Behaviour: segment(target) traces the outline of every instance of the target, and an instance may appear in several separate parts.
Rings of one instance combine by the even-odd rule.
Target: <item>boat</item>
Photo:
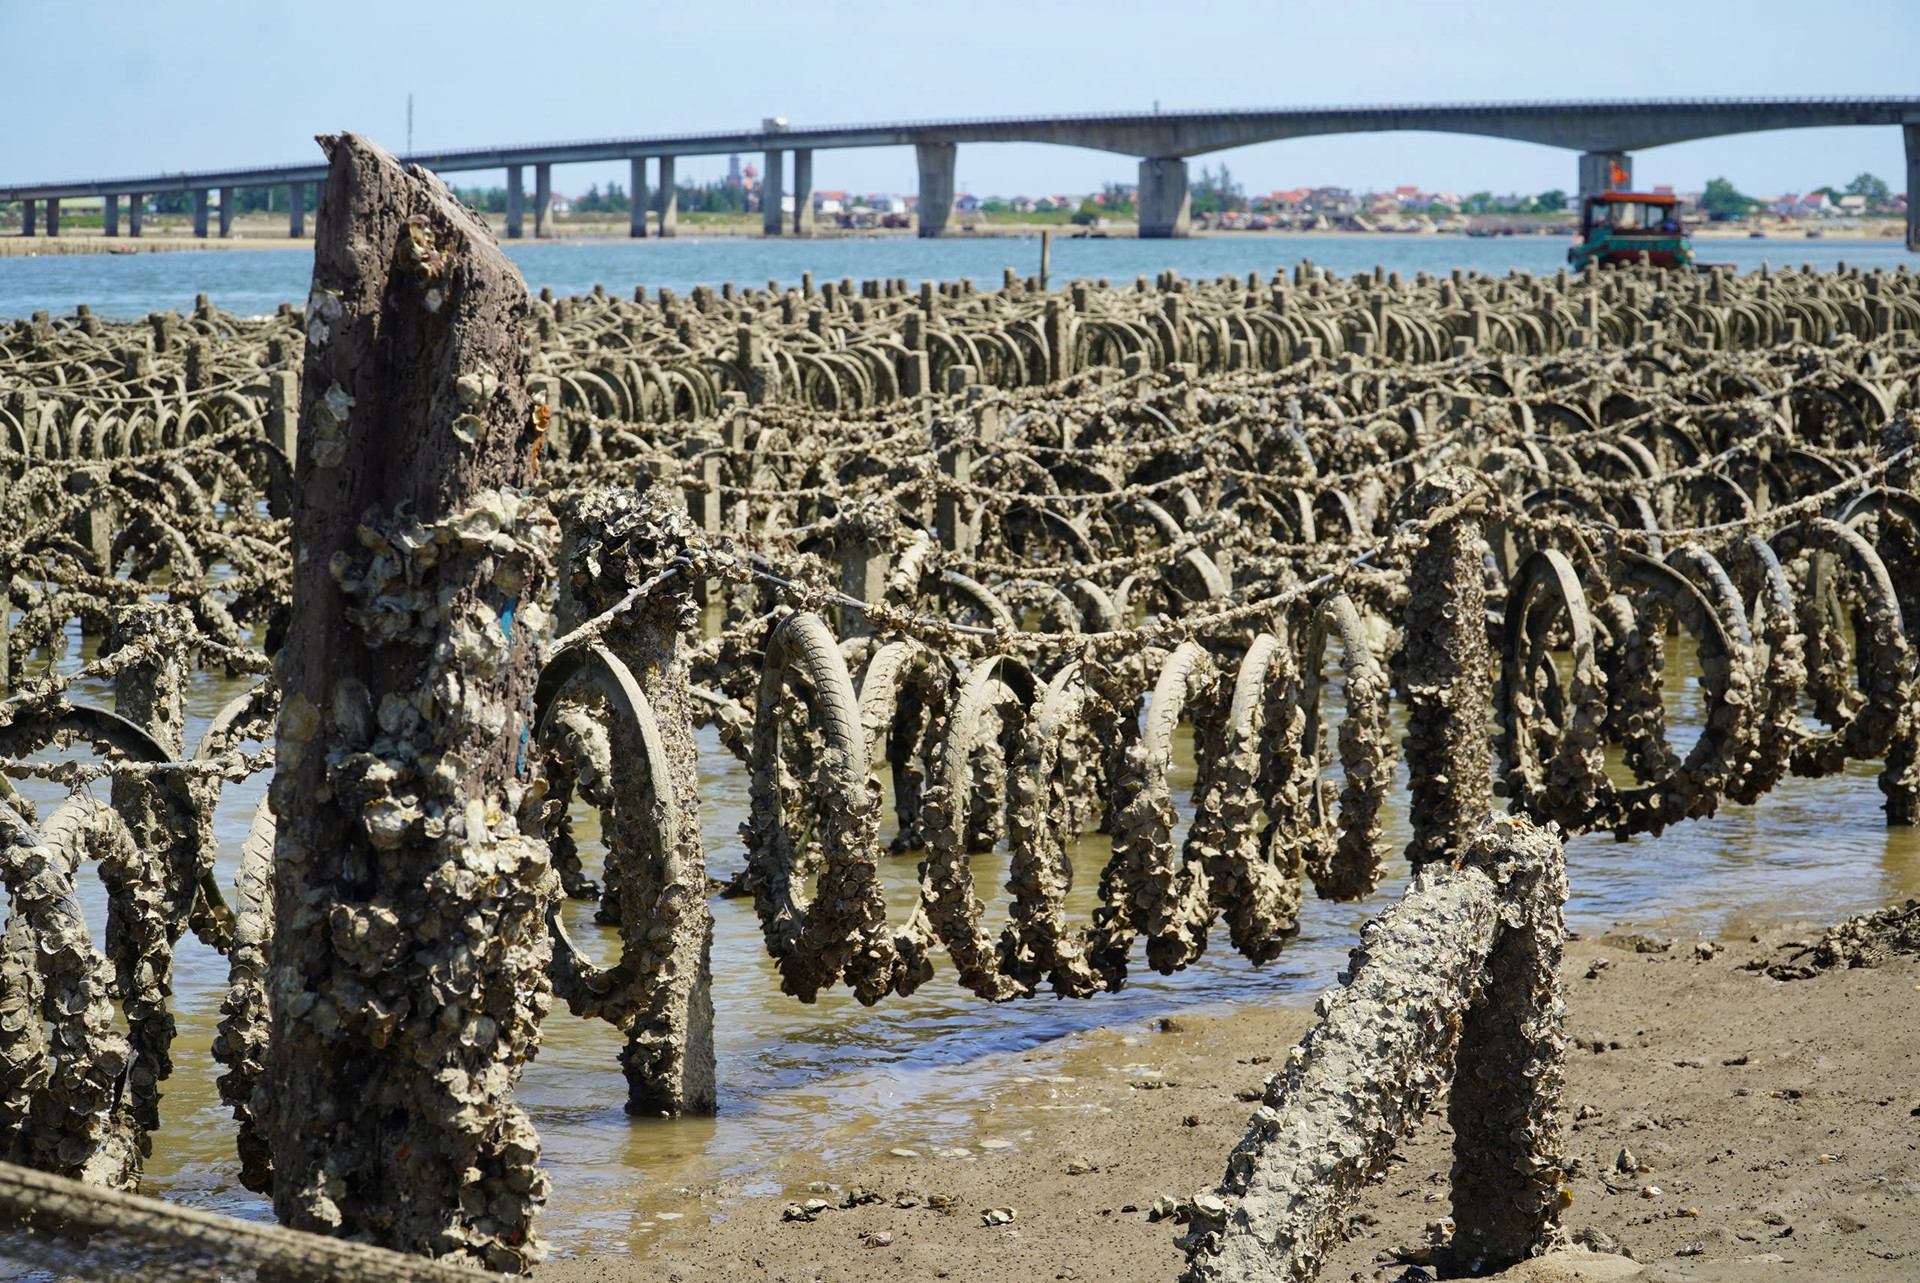
[[[1678,211],[1678,199],[1671,193],[1642,193],[1627,191],[1611,191],[1590,195],[1583,201],[1580,240],[1568,253],[1569,262],[1577,271],[1592,263],[1618,266],[1645,262],[1663,268],[1688,268],[1693,260],[1691,246]]]

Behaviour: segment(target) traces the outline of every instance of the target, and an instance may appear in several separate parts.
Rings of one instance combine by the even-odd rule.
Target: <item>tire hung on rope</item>
[[[1781,530],[1772,540],[1773,549],[1788,561],[1806,555],[1806,583],[1799,602],[1800,631],[1807,639],[1808,688],[1826,730],[1802,733],[1792,752],[1791,769],[1796,775],[1821,777],[1839,771],[1847,760],[1870,760],[1883,757],[1905,724],[1913,694],[1915,655],[1905,630],[1896,593],[1884,563],[1858,531],[1828,518],[1815,518]],[[1849,622],[1858,651],[1855,655],[1846,635]],[[1858,686],[1848,681],[1849,668],[1858,672]]]
[[[1101,880],[1102,908],[1095,913],[1095,962],[1112,991],[1123,986],[1133,938],[1145,935],[1148,963],[1164,975],[1187,965],[1203,952],[1214,913],[1203,862],[1188,859],[1174,848],[1173,829],[1177,820],[1167,773],[1172,762],[1174,732],[1184,712],[1195,716],[1197,757],[1204,758],[1219,748],[1203,742],[1220,736],[1211,726],[1224,719],[1207,708],[1218,703],[1218,673],[1208,653],[1198,642],[1184,641],[1167,658],[1156,681],[1139,742],[1128,751],[1123,775],[1114,788],[1116,800],[1112,855]]]
[[[1742,754],[1726,784],[1726,795],[1745,805],[1755,804],[1786,775],[1793,750],[1803,729],[1798,707],[1807,679],[1803,639],[1798,631],[1794,595],[1771,545],[1751,535],[1731,551],[1729,567],[1744,601],[1749,601],[1749,628],[1753,644],[1754,700]]]
[[[1377,886],[1382,866],[1381,809],[1392,777],[1394,756],[1388,723],[1390,687],[1386,672],[1374,656],[1358,608],[1345,593],[1330,595],[1315,610],[1307,626],[1301,658],[1301,708],[1305,718],[1297,770],[1310,773],[1299,783],[1312,808],[1315,836],[1306,853],[1305,866],[1321,899],[1360,900]],[[1341,638],[1346,714],[1337,737],[1343,780],[1339,789],[1337,826],[1331,814],[1333,789],[1318,779],[1327,759],[1320,695],[1326,640],[1331,632]]]
[[[936,770],[925,796],[927,857],[921,868],[922,902],[927,918],[951,955],[961,984],[982,998],[997,1002],[1021,995],[1015,979],[1001,973],[995,944],[980,922],[984,906],[978,897],[969,857],[975,815],[974,796],[977,754],[1000,754],[1010,733],[1017,745],[1021,724],[1033,717],[1039,691],[1028,668],[1012,658],[993,656],[974,664],[959,685],[936,758]]]
[[[1297,744],[1299,689],[1289,650],[1271,633],[1256,635],[1241,660],[1231,693],[1224,751],[1201,759],[1194,794],[1194,815],[1187,837],[1186,860],[1205,867],[1212,906],[1227,920],[1232,946],[1257,965],[1272,961],[1298,932],[1301,867],[1298,847],[1285,839],[1293,830],[1282,820],[1290,800],[1299,802],[1287,772],[1273,770],[1277,745],[1284,740]]]
[[[605,730],[608,752],[607,776],[595,794],[600,799],[608,897],[622,938],[619,959],[603,968],[588,960],[567,930],[557,901],[547,912],[554,945],[550,972],[556,993],[578,1017],[603,1019],[636,1037],[665,1017],[669,986],[662,983],[675,925],[700,910],[705,894],[704,878],[683,867],[677,836],[684,821],[674,800],[667,753],[657,720],[637,680],[621,659],[601,645],[591,644],[564,649],[542,671],[535,695],[535,740],[545,748],[567,730],[570,710],[583,711]]]
[[[1073,794],[1083,781],[1086,748],[1082,715],[1086,694],[1078,662],[1065,666],[1042,694],[1037,711],[1024,722],[1007,773],[1008,887],[1013,899],[996,949],[999,972],[1018,986],[1022,996],[1033,996],[1045,982],[1058,997],[1086,998],[1103,989],[1103,983],[1089,956],[1088,931],[1068,927],[1065,904],[1073,873],[1068,846],[1079,834],[1085,808]]]
[[[868,747],[852,682],[831,630],[817,615],[796,612],[777,626],[769,637],[755,711],[748,818],[744,826],[751,886],[770,954],[779,966],[783,991],[810,1003],[820,990],[843,978],[861,1002],[871,1004],[889,992],[910,992],[925,973],[910,931],[897,940],[888,930],[884,893],[878,875],[878,836],[882,790],[871,774]],[[819,737],[806,778],[784,779],[783,755],[796,747],[787,741],[797,732]],[[797,833],[788,802],[805,793],[811,828]],[[815,891],[807,895],[805,880],[817,871]]]
[[[1566,554],[1551,548],[1533,551],[1521,563],[1509,585],[1502,634],[1502,668],[1495,694],[1498,730],[1496,741],[1497,791],[1509,799],[1510,809],[1539,823],[1554,822],[1569,834],[1588,830],[1603,811],[1601,793],[1608,788],[1602,755],[1602,732],[1608,713],[1605,679],[1596,660],[1594,626],[1580,577]],[[1569,655],[1569,681],[1565,691],[1548,652],[1557,632]]]

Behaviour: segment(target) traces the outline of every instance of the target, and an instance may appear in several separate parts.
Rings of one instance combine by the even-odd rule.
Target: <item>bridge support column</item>
[[[630,238],[644,238],[647,233],[647,179],[646,168],[647,162],[645,157],[631,157],[630,162],[630,181],[629,186],[630,208]]]
[[[1907,247],[1910,252],[1920,252],[1920,124],[1910,123],[1902,125],[1906,163],[1907,223],[1906,237]]]
[[[49,198],[46,202],[46,216],[47,236],[51,238],[58,237],[60,232],[60,198]]]
[[[198,189],[192,192],[192,223],[193,235],[197,238],[206,238],[208,234],[208,216],[210,201],[210,191],[206,189]]]
[[[661,156],[658,163],[658,179],[660,190],[659,237],[672,238],[677,235],[677,182],[675,176],[675,158],[671,156]]]
[[[103,199],[103,234],[107,237],[117,237],[119,233],[119,198],[117,194],[107,194]]]
[[[129,235],[134,238],[142,237],[144,216],[147,193],[133,193],[128,196],[128,213]]]
[[[922,238],[938,237],[945,234],[953,212],[957,147],[955,143],[922,143],[915,147],[918,170],[918,236]]]
[[[535,239],[551,237],[552,233],[550,226],[551,216],[551,163],[540,163],[535,165],[535,185],[533,213]]]
[[[1143,238],[1186,238],[1191,229],[1187,163],[1182,158],[1145,158],[1139,164],[1138,205],[1138,237]]]
[[[221,188],[218,222],[219,237],[223,239],[231,237],[233,220],[236,212],[237,200],[237,189],[232,187]]]
[[[21,201],[22,215],[22,223],[21,236],[33,237],[36,233],[38,202],[31,199],[25,199]]]
[[[306,184],[297,182],[288,184],[289,212],[289,237],[293,239],[303,239],[305,235]]]
[[[1584,200],[1589,196],[1615,190],[1630,190],[1632,186],[1632,156],[1625,152],[1600,152],[1583,152],[1579,162],[1579,193],[1584,211]]]
[[[523,235],[524,186],[521,166],[508,166],[506,170],[506,234],[509,239],[520,239]]]
[[[784,190],[784,151],[769,148],[764,154],[761,187],[763,222],[763,234],[767,236],[780,236],[783,231],[782,199]]]
[[[793,190],[794,198],[793,233],[797,236],[811,236],[814,229],[814,214],[812,196],[812,169],[813,153],[810,149],[797,149],[793,152],[794,166]]]

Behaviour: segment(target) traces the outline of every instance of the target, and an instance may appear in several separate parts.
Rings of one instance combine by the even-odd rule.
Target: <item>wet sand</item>
[[[1913,1279],[1920,1269],[1920,1005],[1920,958],[1785,983],[1747,965],[1783,961],[1816,933],[1797,928],[1723,942],[1709,959],[1688,940],[1651,953],[1627,933],[1571,944],[1568,959],[1568,1030],[1576,1041],[1569,1073],[1574,1202],[1564,1225],[1638,1258],[1604,1277],[1720,1280]],[[981,1120],[967,1153],[876,1149],[863,1159],[826,1163],[804,1152],[772,1156],[763,1177],[784,1189],[756,1194],[719,1182],[682,1191],[676,1211],[657,1215],[637,1255],[552,1260],[535,1275],[546,1283],[725,1278],[786,1282],[918,1279],[1173,1280],[1182,1266],[1175,1225],[1148,1221],[1152,1201],[1211,1188],[1254,1106],[1270,1057],[1282,1056],[1313,1019],[1306,1007],[1278,1006],[1172,1018],[1170,1026],[1101,1029],[1003,1059],[981,1096],[963,1103]],[[1357,1231],[1320,1276],[1330,1280],[1401,1279],[1429,1224],[1445,1216],[1452,1139],[1441,1112],[1397,1157],[1356,1211]],[[782,1219],[790,1205],[812,1199],[833,1205],[804,1221]],[[984,1225],[988,1208],[1012,1209],[1010,1224]],[[1580,1278],[1533,1267],[1525,1278]]]

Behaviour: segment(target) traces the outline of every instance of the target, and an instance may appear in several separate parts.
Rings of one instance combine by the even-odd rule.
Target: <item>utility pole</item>
[[[407,145],[406,149],[409,156],[413,153],[413,94],[409,93],[407,100],[407,125],[406,129]]]

